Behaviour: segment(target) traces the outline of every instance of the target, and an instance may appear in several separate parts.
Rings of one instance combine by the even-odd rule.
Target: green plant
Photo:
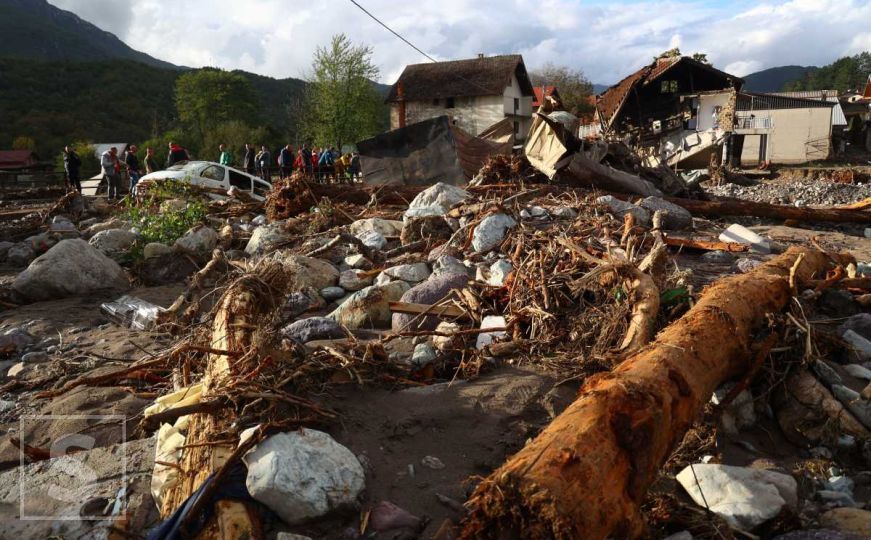
[[[171,245],[188,231],[193,226],[204,221],[207,214],[207,209],[204,203],[196,200],[188,201],[183,209],[173,210],[164,208],[162,211],[159,206],[142,204],[138,206],[128,199],[127,208],[123,217],[131,223],[139,232],[139,237],[130,252],[134,260],[141,259],[144,246],[149,243],[156,242]]]

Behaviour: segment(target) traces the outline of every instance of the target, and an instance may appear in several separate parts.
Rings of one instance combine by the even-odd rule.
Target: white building
[[[408,65],[392,88],[387,99],[391,109],[391,129],[397,129],[414,123],[444,115],[449,116],[453,124],[473,135],[477,135],[493,125],[507,118],[513,122],[515,142],[523,141],[531,125],[532,107],[534,92],[521,55],[507,55],[487,57],[482,55],[477,58],[464,60]]]

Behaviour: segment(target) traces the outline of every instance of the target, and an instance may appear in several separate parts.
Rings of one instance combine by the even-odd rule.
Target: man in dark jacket
[[[168,168],[180,162],[184,161],[188,161],[191,159],[187,151],[187,150],[173,142],[169,142],[169,152],[167,158],[167,168]]]
[[[256,153],[254,148],[251,144],[245,143],[245,153],[243,162],[243,166],[246,172],[251,175],[254,175],[256,171]]]
[[[65,146],[63,160],[69,186],[75,189],[80,193],[82,191],[79,172],[82,163],[80,158],[74,150],[69,146]]]
[[[138,156],[136,154],[138,149],[135,145],[131,145],[128,149],[125,156],[125,165],[128,173],[129,181],[129,191],[131,195],[136,195],[136,186],[141,175],[140,165]]]
[[[280,177],[283,179],[287,178],[291,176],[294,158],[294,152],[289,144],[281,149],[279,156],[278,162],[280,169]]]

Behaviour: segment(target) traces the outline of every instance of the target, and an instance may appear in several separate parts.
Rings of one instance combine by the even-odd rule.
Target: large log
[[[524,538],[590,539],[637,538],[643,533],[643,522],[639,506],[661,467],[719,385],[746,370],[752,357],[751,343],[754,330],[760,327],[768,314],[782,310],[790,298],[789,275],[800,254],[804,257],[794,270],[797,280],[804,281],[823,275],[834,263],[847,263],[850,257],[827,254],[816,250],[791,248],[787,253],[745,275],[727,277],[708,289],[699,301],[686,315],[663,331],[658,339],[610,372],[589,378],[576,400],[535,439],[479,484],[468,503],[470,513],[464,524],[463,538],[494,538],[513,532]]]
[[[682,207],[694,214],[712,217],[731,216],[745,216],[764,217],[780,219],[789,219],[806,222],[871,223],[871,212],[861,209],[797,207],[739,200],[723,200],[707,201],[668,197],[665,199]]]

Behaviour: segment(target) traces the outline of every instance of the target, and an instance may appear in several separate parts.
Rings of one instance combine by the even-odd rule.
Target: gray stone
[[[333,286],[324,288],[319,291],[321,296],[328,301],[336,300],[345,296],[346,292],[342,287]]]
[[[0,263],[6,259],[9,249],[15,245],[13,242],[7,241],[0,241]]]
[[[21,267],[28,265],[35,257],[36,253],[28,243],[24,242],[20,242],[8,249],[6,259],[8,263],[14,266]]]
[[[353,254],[348,256],[344,258],[344,263],[348,265],[350,268],[355,269],[369,270],[373,267],[373,263],[362,254]]]
[[[370,286],[359,291],[346,298],[328,317],[351,329],[367,327],[384,327],[390,324],[392,312],[389,307],[389,302],[400,300],[409,287],[407,283],[400,281],[396,281],[383,286]]]
[[[296,321],[288,325],[281,330],[281,334],[288,339],[292,339],[300,343],[304,344],[314,340],[327,339],[333,339],[345,337],[346,335],[343,329],[335,320],[324,317],[314,317]]]
[[[481,253],[490,251],[499,245],[505,237],[507,231],[516,225],[515,220],[509,216],[504,214],[496,214],[485,217],[475,228],[472,239],[472,246],[475,251]]]
[[[573,219],[577,217],[577,212],[573,209],[569,207],[565,206],[560,206],[555,208],[551,209],[551,214],[555,217],[562,219]]]
[[[258,227],[254,231],[245,248],[245,252],[251,255],[261,255],[274,250],[293,239],[293,235],[286,230],[287,221],[279,221]]]
[[[427,263],[413,263],[411,264],[405,264],[392,267],[386,269],[382,272],[393,279],[405,281],[411,284],[415,284],[425,280],[432,274]]]
[[[68,239],[60,242],[43,255],[34,260],[29,267],[19,274],[12,283],[12,288],[17,294],[30,301],[36,301],[60,298],[82,296],[86,297],[97,293],[122,291],[129,288],[129,281],[122,268],[115,262],[81,239]]]
[[[251,496],[271,509],[286,523],[294,525],[323,516],[335,510],[353,505],[365,487],[364,471],[354,454],[325,433],[310,429],[302,429],[294,432],[276,434],[261,442],[243,458],[248,470],[245,484]]]
[[[46,352],[40,351],[35,351],[24,354],[21,358],[21,362],[22,361],[29,364],[36,363],[43,363],[49,361],[49,356]]]
[[[720,423],[726,433],[733,436],[737,435],[741,429],[752,427],[756,422],[756,416],[754,406],[753,397],[750,391],[746,389],[738,394],[726,407],[722,412],[720,419]],[[716,390],[712,396],[711,401],[714,405],[720,405],[734,387],[734,383],[727,383]]]
[[[114,217],[104,222],[97,223],[87,228],[84,232],[85,237],[90,237],[102,231],[121,228],[129,229],[131,224]]]
[[[367,247],[378,250],[383,249],[387,242],[386,238],[381,233],[371,230],[363,231],[355,236]]]
[[[489,271],[489,278],[487,279],[487,283],[492,286],[500,287],[504,285],[505,281],[510,273],[514,270],[513,264],[509,261],[505,259],[499,259],[490,266]]]
[[[852,294],[848,291],[840,289],[829,288],[822,292],[818,300],[818,307],[836,317],[849,317],[858,313],[861,309],[858,303],[854,299]]]
[[[405,292],[399,300],[405,302],[427,304],[433,304],[443,299],[452,289],[462,289],[468,282],[468,274],[445,274],[435,276],[419,284]],[[438,324],[440,320],[437,316],[420,316],[396,313],[392,318],[392,330],[397,331],[402,329],[415,330],[433,330]]]
[[[339,270],[331,263],[323,259],[291,254],[276,254],[276,259],[281,262],[286,272],[290,277],[287,290],[302,290],[308,288],[319,290],[337,284],[339,277]]]
[[[843,383],[841,376],[830,366],[824,360],[815,360],[811,365],[811,369],[822,382],[829,387]]]
[[[111,229],[97,233],[89,240],[89,244],[93,246],[108,256],[114,258],[127,252],[133,245],[138,237],[127,229]]]
[[[6,354],[11,353],[18,353],[30,346],[36,341],[36,338],[33,336],[22,327],[13,327],[0,334],[0,353]]]
[[[218,234],[214,229],[204,226],[197,226],[188,231],[181,237],[176,240],[173,246],[174,251],[191,254],[203,258],[211,258],[212,252],[218,244]]]
[[[866,428],[871,429],[871,401],[865,399],[857,392],[842,385],[835,384],[831,386],[832,393],[838,401],[848,409]]]
[[[411,361],[414,366],[418,368],[422,368],[436,359],[437,354],[433,346],[428,343],[421,343],[415,346],[412,356]]]
[[[295,318],[310,309],[315,305],[315,301],[304,292],[300,291],[296,291],[287,295],[281,309],[281,318],[284,322]]]
[[[688,531],[683,531],[670,535],[662,540],[694,540],[693,535]]]
[[[152,242],[145,245],[143,249],[143,258],[146,259],[157,257],[168,254],[172,252],[172,248],[168,245],[157,242]]]
[[[435,212],[426,215],[444,215],[453,206],[471,197],[470,193],[458,187],[440,182],[418,194],[412,201],[405,216],[413,215],[415,210],[426,208],[428,212]]]
[[[724,231],[719,236],[719,240],[723,242],[729,242],[738,243],[750,246],[752,252],[767,254],[771,253],[771,249],[770,242],[754,232],[739,224],[732,224]]]
[[[447,274],[456,274],[468,276],[468,268],[458,259],[449,255],[443,255],[437,259],[433,265],[433,269],[432,276],[435,277]]]
[[[366,231],[374,231],[379,233],[384,236],[399,236],[403,226],[403,221],[388,220],[380,218],[370,218],[366,219],[358,220],[349,225],[350,233],[356,236]]]
[[[742,273],[748,273],[764,263],[754,259],[746,258],[741,258],[736,261],[736,266],[738,270]]]
[[[846,331],[851,330],[857,334],[868,340],[871,340],[871,313],[860,313],[850,317],[838,327],[839,334],[843,335]]]
[[[797,504],[797,484],[793,476],[769,470],[714,464],[695,464],[685,468],[675,477],[698,506],[705,506],[724,519],[733,527],[745,530],[750,530],[778,515],[785,506],[795,508]]]
[[[843,368],[848,374],[855,378],[862,379],[862,380],[871,381],[871,370],[861,365],[857,364],[846,364]]]
[[[734,255],[728,252],[719,250],[717,251],[705,252],[700,258],[706,262],[716,264],[731,264],[735,259]]]
[[[268,220],[266,216],[262,214],[260,214],[251,219],[250,223],[255,226],[258,227],[267,224]]]
[[[647,210],[631,203],[618,199],[610,195],[597,197],[596,201],[600,204],[607,206],[612,213],[617,217],[622,218],[628,213],[633,214],[636,224],[643,226],[649,226],[651,223],[651,215]]]
[[[10,378],[22,378],[26,375],[29,370],[30,366],[24,362],[17,362],[12,365],[7,371],[6,376]]]
[[[651,196],[644,199],[640,202],[640,206],[649,211],[651,215],[660,210],[667,212],[667,214],[662,225],[666,229],[676,230],[692,228],[693,222],[691,213],[682,207],[658,197]]]
[[[25,240],[30,246],[36,254],[40,254],[46,252],[58,242],[58,240],[55,236],[45,232],[29,237]]]
[[[310,537],[298,534],[286,532],[279,532],[276,537],[276,540],[312,540],[312,538]]]
[[[503,330],[496,330],[498,331],[485,332],[479,333],[476,339],[476,349],[482,349],[490,345],[495,340],[504,337],[507,333]],[[481,329],[498,328],[504,328],[506,325],[505,317],[489,315],[483,318],[480,327]]]
[[[339,279],[339,286],[345,290],[350,291],[357,291],[369,286],[373,283],[373,278],[360,273],[356,270],[352,269],[341,272]]]

